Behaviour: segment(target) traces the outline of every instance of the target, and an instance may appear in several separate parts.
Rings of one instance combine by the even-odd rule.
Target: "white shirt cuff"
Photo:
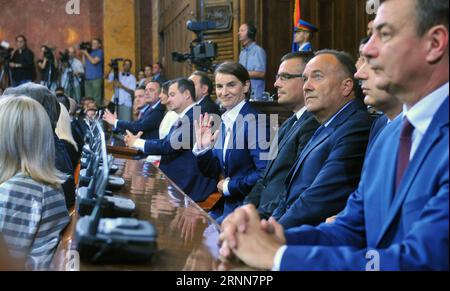
[[[117,127],[119,120],[116,120],[114,124],[114,129],[117,129]]]
[[[228,188],[229,182],[230,182],[230,178],[227,178],[224,182],[223,187],[223,191],[225,196],[231,196],[231,194]]]
[[[193,148],[192,152],[194,155],[194,156],[198,157],[203,155],[210,151],[210,148],[200,149],[198,148],[198,144],[196,143]]]
[[[272,271],[280,271],[281,267],[281,264],[283,256],[287,248],[286,244],[285,246],[280,247],[276,253],[274,260],[274,265],[273,263]]]
[[[146,141],[142,139],[137,139],[139,140],[136,140],[133,146],[135,148],[143,152],[145,151],[145,143]]]

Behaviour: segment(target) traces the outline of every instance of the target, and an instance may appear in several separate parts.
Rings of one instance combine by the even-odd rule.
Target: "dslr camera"
[[[69,63],[70,59],[69,53],[68,50],[64,50],[63,52],[59,51],[60,59],[61,63],[67,63],[65,64]]]
[[[113,69],[114,75],[114,80],[119,80],[119,62],[121,62],[125,60],[122,58],[114,58],[116,59],[111,59],[111,61],[108,65]]]
[[[11,48],[9,47],[9,43],[5,42],[1,42],[0,45],[0,60],[5,61],[5,62],[10,61],[13,48]]]

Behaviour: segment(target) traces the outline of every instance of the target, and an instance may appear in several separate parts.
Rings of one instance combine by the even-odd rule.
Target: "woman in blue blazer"
[[[247,100],[251,92],[250,77],[248,72],[240,63],[228,62],[219,66],[215,72],[216,94],[226,111],[222,116],[209,116],[205,114],[196,125],[196,144],[193,151],[196,156],[202,173],[207,176],[219,179],[218,188],[223,196],[223,204],[211,212],[211,216],[220,222],[235,209],[242,205],[243,200],[260,178],[266,167],[270,145],[270,127],[266,116],[251,106]]]

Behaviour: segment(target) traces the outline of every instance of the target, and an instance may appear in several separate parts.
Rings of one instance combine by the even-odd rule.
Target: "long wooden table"
[[[137,204],[137,219],[151,221],[158,230],[158,249],[151,262],[143,265],[93,265],[82,262],[78,265],[73,259],[73,253],[76,249],[75,227],[78,217],[76,211],[72,212],[72,222],[65,232],[54,259],[54,270],[80,270],[84,271],[115,270],[179,271],[207,271],[216,270],[219,265],[218,254],[218,245],[219,227],[214,220],[186,195],[158,169],[144,161],[122,160],[117,160],[115,164],[119,164],[120,169],[117,175],[122,176],[126,181],[126,186],[117,193],[121,196],[132,199]],[[246,270],[244,266],[237,266],[237,269]]]

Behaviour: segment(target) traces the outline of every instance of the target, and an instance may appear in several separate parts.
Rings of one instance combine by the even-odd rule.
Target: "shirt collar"
[[[307,109],[305,105],[303,108],[299,110],[296,114],[297,120],[301,120],[299,119],[303,116]]]
[[[445,100],[449,95],[449,82],[448,82],[424,98],[409,110],[407,108],[404,104],[403,116],[407,117],[409,121],[414,127],[417,130],[423,135],[425,134],[429,127],[436,113],[439,109]]]
[[[152,109],[155,109],[160,105],[161,101],[157,101],[152,107]]]
[[[203,100],[209,95],[206,95],[204,96],[195,104],[200,105],[203,101]]]
[[[145,113],[150,106],[150,105],[147,104],[147,105],[143,107],[140,111],[141,113]]]
[[[342,111],[344,111],[350,104],[354,102],[354,100],[353,100],[349,102],[342,107],[329,121],[324,124],[324,127],[328,127]]]
[[[246,100],[244,100],[240,102],[240,103],[230,110],[224,113],[222,118],[226,126],[228,127],[235,122],[240,112],[245,105],[246,104]]]
[[[245,50],[249,50],[255,46],[256,45],[256,41],[255,43],[254,41],[250,43],[245,47],[244,48]]]
[[[180,119],[184,118],[184,117],[187,113],[188,112],[195,106],[198,104],[194,103],[192,104],[185,109],[182,113],[178,115]]]

